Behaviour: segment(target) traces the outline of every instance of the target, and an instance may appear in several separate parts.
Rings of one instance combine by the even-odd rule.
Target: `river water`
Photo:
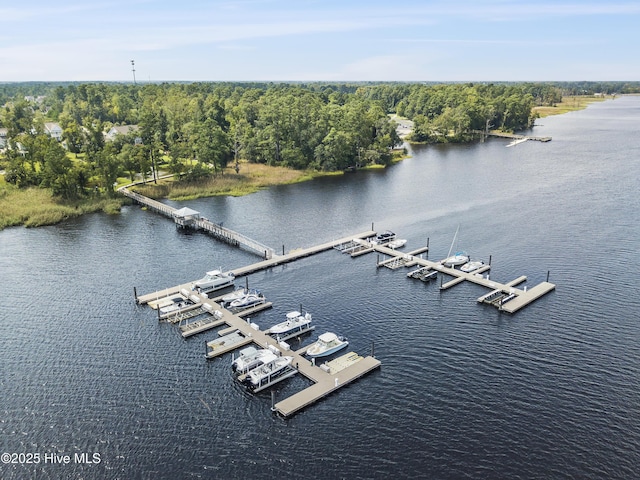
[[[249,279],[275,306],[251,318],[263,328],[280,321],[286,312],[301,307],[313,315],[318,333],[330,330],[349,337],[352,349],[366,356],[374,348],[383,367],[285,421],[271,412],[271,393],[249,394],[232,379],[229,355],[207,362],[204,342],[215,337],[214,331],[183,341],[174,325],[158,323],[154,310],[134,304],[133,287],[141,294],[193,280],[212,268],[232,269],[258,260],[255,256],[201,234],[181,234],[168,219],[131,205],[116,216],[97,214],[39,229],[12,228],[0,232],[0,286],[4,300],[0,324],[0,447],[17,461],[40,460],[30,464],[0,464],[2,479],[269,478],[581,478],[637,478],[640,474],[640,275],[640,199],[640,97],[623,97],[590,106],[585,110],[539,120],[533,135],[554,137],[550,143],[529,141],[508,149],[502,138],[468,145],[414,147],[412,157],[383,171],[370,171],[265,190],[246,197],[204,199],[186,203],[208,217],[279,250],[308,246],[370,229],[392,229],[408,241],[407,250],[430,244],[429,259],[445,258],[458,227],[457,245],[476,259],[492,260],[491,277],[503,283],[527,274],[529,288],[549,278],[558,288],[512,316],[475,302],[487,290],[463,283],[448,290],[406,278],[406,270],[377,269],[373,254],[353,259],[332,251],[251,275]],[[279,400],[307,386],[305,379],[294,377],[277,386]]]

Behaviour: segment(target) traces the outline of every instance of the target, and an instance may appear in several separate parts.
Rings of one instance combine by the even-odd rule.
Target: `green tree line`
[[[401,145],[391,113],[412,119],[414,123],[413,141],[454,142],[469,140],[472,131],[493,128],[513,130],[529,127],[533,122],[532,108],[537,105],[549,105],[559,102],[564,91],[581,87],[579,83],[563,85],[544,83],[448,84],[364,83],[326,84],[317,82],[292,84],[254,83],[166,83],[135,85],[120,83],[21,83],[0,85],[0,127],[7,128],[7,147],[2,160],[6,181],[21,187],[36,185],[51,188],[56,195],[71,199],[101,191],[111,195],[117,177],[157,172],[159,166],[188,180],[221,174],[229,164],[238,170],[241,161],[303,169],[330,171],[371,164],[389,165],[393,148]],[[137,129],[110,141],[105,140],[104,132],[117,125],[137,125]],[[45,122],[57,122],[62,128],[62,144],[45,134]],[[606,89],[633,89],[639,84],[609,84]],[[593,90],[598,84],[581,85]]]

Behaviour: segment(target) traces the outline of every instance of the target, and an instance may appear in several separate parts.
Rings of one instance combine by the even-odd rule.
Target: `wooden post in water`
[[[275,411],[275,390],[273,389],[271,389],[271,410],[274,411]]]
[[[546,281],[549,282],[549,278],[550,272],[548,269],[547,274]]]
[[[371,350],[371,356],[374,357],[375,357],[375,345],[374,341],[372,341]]]
[[[285,247],[283,243],[282,248],[282,254],[284,257],[285,253]]]
[[[245,288],[248,292],[249,288],[249,285],[248,276],[246,276],[245,279]]]
[[[133,287],[134,291],[134,296],[136,303],[138,303],[138,299],[136,287],[135,286]]]
[[[490,255],[489,260],[489,265],[491,265],[492,261],[492,255]]]

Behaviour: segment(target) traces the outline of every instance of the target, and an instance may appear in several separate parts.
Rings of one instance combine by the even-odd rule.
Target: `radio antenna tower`
[[[135,64],[134,60],[131,60],[131,61],[133,76],[134,85],[136,85],[135,70]]]

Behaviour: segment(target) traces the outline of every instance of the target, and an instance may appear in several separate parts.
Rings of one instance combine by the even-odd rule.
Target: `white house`
[[[123,125],[121,126],[115,126],[108,130],[105,134],[105,139],[108,141],[112,141],[119,135],[127,135],[131,133],[138,132],[139,128],[137,125]],[[141,144],[143,140],[139,137],[135,137],[135,144]]]
[[[44,124],[44,129],[47,134],[58,141],[62,141],[62,135],[63,131],[59,124],[58,124],[54,122],[47,122],[45,123]]]

